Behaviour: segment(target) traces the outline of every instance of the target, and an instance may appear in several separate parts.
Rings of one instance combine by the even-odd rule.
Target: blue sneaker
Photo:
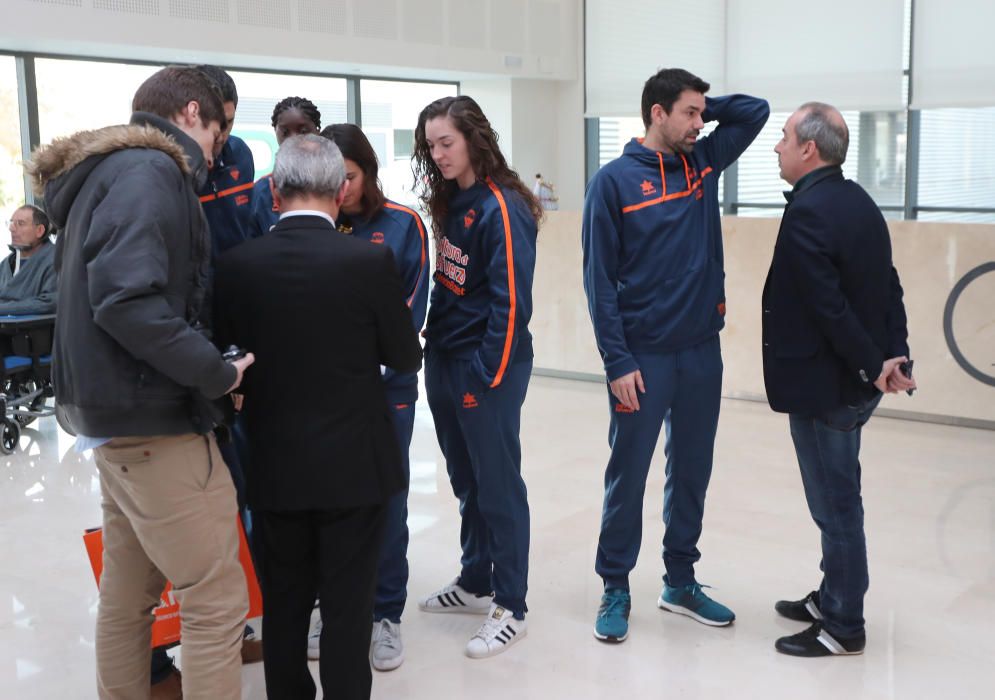
[[[676,613],[686,615],[701,623],[712,626],[725,626],[731,624],[735,619],[735,614],[727,607],[713,600],[702,591],[702,584],[694,583],[681,587],[673,587],[666,583],[658,601],[658,607]]]
[[[613,588],[605,591],[602,597],[596,621],[594,634],[597,639],[610,643],[621,643],[627,638],[628,630],[628,619],[631,607],[631,600],[629,591],[617,588]]]

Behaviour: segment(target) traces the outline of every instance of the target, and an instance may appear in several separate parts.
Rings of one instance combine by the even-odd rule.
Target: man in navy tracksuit
[[[728,625],[735,619],[732,611],[703,594],[694,574],[706,491],[710,476],[720,401],[722,365],[718,334],[724,323],[725,305],[723,259],[717,177],[743,153],[765,124],[770,110],[765,100],[739,95],[706,99],[709,84],[682,69],[663,69],[646,82],[641,100],[646,137],[627,143],[622,156],[599,170],[588,187],[583,219],[584,283],[597,341],[608,379],[611,453],[605,476],[605,500],[595,569],[603,579],[605,588],[594,634],[603,641],[620,642],[627,638],[630,603],[628,574],[635,565],[641,541],[642,504],[647,474],[662,424],[666,426],[666,479],[663,514],[666,529],[663,542],[664,588],[657,605],[710,625]],[[710,121],[719,122],[714,132],[698,141],[699,131]]]

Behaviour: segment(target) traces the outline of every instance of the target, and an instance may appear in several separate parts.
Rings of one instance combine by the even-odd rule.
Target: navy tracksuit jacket
[[[697,142],[691,154],[665,154],[648,149],[635,139],[625,146],[622,156],[603,167],[588,185],[583,217],[584,284],[597,343],[609,382],[639,369],[648,393],[639,395],[640,411],[631,412],[608,392],[611,421],[609,440],[613,452],[606,471],[604,511],[596,567],[608,587],[628,588],[628,575],[637,559],[641,537],[641,515],[646,476],[662,424],[667,428],[667,482],[664,501],[664,560],[670,585],[683,586],[694,582],[693,566],[700,556],[697,548],[718,417],[722,369],[718,335],[723,326],[726,306],[717,176],[743,153],[764,126],[770,111],[765,100],[742,95],[706,98],[705,122],[718,121],[717,129]]]
[[[460,585],[471,593],[494,592],[496,604],[513,612],[518,619],[524,618],[528,568],[529,514],[525,484],[521,476],[520,415],[532,367],[532,339],[527,327],[531,314],[537,226],[527,205],[515,194],[487,180],[453,195],[436,252],[436,269],[426,332],[426,387],[440,445],[445,456],[452,487],[460,503],[462,551]]]

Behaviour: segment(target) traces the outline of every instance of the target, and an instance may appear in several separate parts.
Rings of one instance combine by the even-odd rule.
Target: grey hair
[[[326,197],[335,197],[347,179],[343,157],[337,145],[329,139],[313,134],[288,137],[282,144],[276,155],[272,178],[276,189],[282,197],[291,198],[308,195]]]
[[[824,103],[816,102],[807,102],[800,107],[798,111],[805,111],[804,115],[795,126],[797,142],[801,144],[813,140],[822,160],[833,165],[840,165],[845,162],[849,144],[849,132],[844,120],[836,108]]]

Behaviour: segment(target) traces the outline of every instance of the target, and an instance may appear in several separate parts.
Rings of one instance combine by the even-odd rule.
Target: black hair
[[[321,126],[321,114],[317,107],[309,100],[302,97],[294,96],[285,98],[276,105],[273,112],[271,122],[273,127],[276,128],[279,117],[284,112],[291,109],[296,109],[300,111],[315,124],[316,129],[320,130]]]
[[[710,88],[710,84],[684,69],[672,68],[661,70],[647,80],[642,93],[641,109],[644,126],[648,129],[652,122],[651,112],[653,105],[659,104],[669,116],[674,104],[678,99],[683,91],[690,90],[703,94],[707,93]]]
[[[223,69],[214,65],[203,64],[195,67],[213,80],[220,90],[222,94],[224,102],[233,102],[236,108],[238,104],[238,95],[235,83],[229,74]]]

